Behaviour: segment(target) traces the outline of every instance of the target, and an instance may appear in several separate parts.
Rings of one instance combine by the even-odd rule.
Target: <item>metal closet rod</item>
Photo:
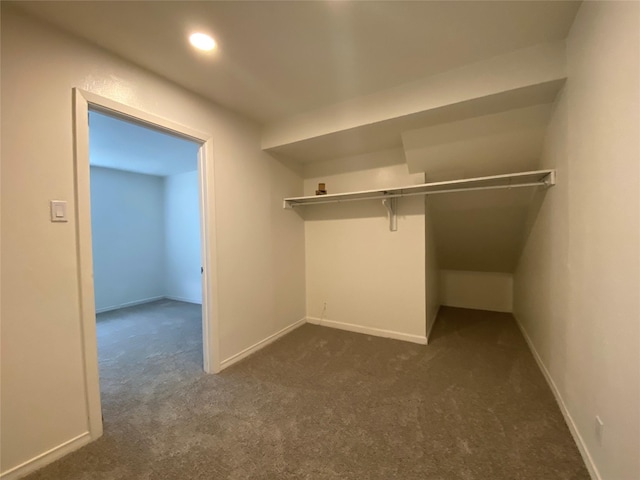
[[[285,208],[292,208],[296,206],[300,206],[370,200],[398,198],[411,196],[428,195],[466,191],[474,191],[544,186],[549,187],[555,184],[555,170],[543,170],[541,171],[524,172],[518,173],[441,182],[437,182],[419,185],[338,194],[334,194],[337,198],[325,198],[317,196],[288,198],[284,200]],[[506,184],[478,186],[465,186],[465,184],[493,181],[507,181],[511,182]],[[538,176],[539,180],[522,183],[510,183],[520,177],[531,177]],[[439,190],[418,190],[438,187],[450,185],[453,187]],[[401,192],[405,189],[418,191]],[[389,191],[397,193],[385,193]]]
[[[498,189],[509,189],[521,187],[526,187],[545,186],[545,182],[536,182],[534,183],[492,186],[479,187],[459,188],[426,192],[414,192],[391,194],[383,194],[379,195],[353,198],[334,199],[313,201],[313,203],[297,203],[292,202],[292,206],[302,206],[319,204],[338,203],[369,200],[386,199],[424,195],[423,196],[445,193],[451,193],[465,191],[493,190]]]

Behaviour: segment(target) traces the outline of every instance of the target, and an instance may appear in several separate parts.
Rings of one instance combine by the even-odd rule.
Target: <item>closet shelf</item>
[[[302,206],[353,201],[380,199],[384,200],[410,196],[440,194],[466,191],[519,188],[526,187],[549,187],[556,184],[556,171],[552,169],[491,176],[480,177],[407,186],[324,195],[284,198],[284,207],[289,209],[298,206]]]

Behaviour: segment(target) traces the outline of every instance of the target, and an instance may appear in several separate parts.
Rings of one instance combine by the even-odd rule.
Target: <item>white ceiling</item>
[[[578,2],[554,1],[382,1],[372,2],[341,1],[291,2],[269,1],[126,1],[42,2],[20,1],[15,5],[221,104],[263,123],[268,123],[298,114],[407,83],[467,64],[538,44],[565,38],[579,6]],[[204,55],[194,51],[187,42],[187,35],[194,30],[210,32],[218,41],[219,48],[213,55]]]
[[[15,2],[16,6],[262,124],[262,147],[274,155],[304,163],[303,171],[314,171],[348,156],[399,147],[411,172],[424,171],[429,180],[471,177],[536,169],[552,104],[566,79],[565,40],[581,2],[571,1],[266,1]],[[430,201],[441,269],[513,272],[519,255],[533,192],[529,190],[440,195]],[[167,149],[127,157],[117,141],[108,138],[94,141],[96,162],[113,162],[118,155],[128,168],[137,163],[148,166]],[[212,33],[220,47],[212,55],[195,52],[187,42],[187,35],[196,30]],[[153,143],[146,140],[139,142],[140,152]],[[168,160],[162,165],[179,165]]]
[[[90,165],[94,166],[109,168],[157,176],[165,176],[197,170],[197,164],[199,145],[192,141],[180,138],[170,134],[95,111],[90,111],[89,116],[90,127],[89,134]]]

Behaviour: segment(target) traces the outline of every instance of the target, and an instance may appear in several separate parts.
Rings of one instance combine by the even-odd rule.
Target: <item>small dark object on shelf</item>
[[[325,183],[320,183],[318,184],[318,188],[316,191],[316,195],[326,195],[327,193]]]

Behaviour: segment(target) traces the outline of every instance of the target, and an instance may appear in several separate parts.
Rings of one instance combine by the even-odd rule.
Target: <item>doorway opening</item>
[[[198,143],[89,109],[89,150],[94,287],[100,380],[103,415],[108,421],[118,416],[127,415],[138,404],[149,404],[171,377],[178,381],[202,369],[202,302],[200,225],[198,181]]]
[[[208,208],[207,198],[213,198],[213,169],[206,166],[211,159],[211,139],[206,135],[163,118],[156,117],[76,88],[74,92],[75,113],[76,209],[81,308],[89,431],[94,440],[103,432],[101,393],[110,399],[107,415],[127,410],[126,397],[135,405],[140,399],[122,396],[123,387],[141,386],[136,395],[153,395],[170,379],[219,371],[215,269],[215,255],[210,250],[210,232],[216,231],[213,208]]]

